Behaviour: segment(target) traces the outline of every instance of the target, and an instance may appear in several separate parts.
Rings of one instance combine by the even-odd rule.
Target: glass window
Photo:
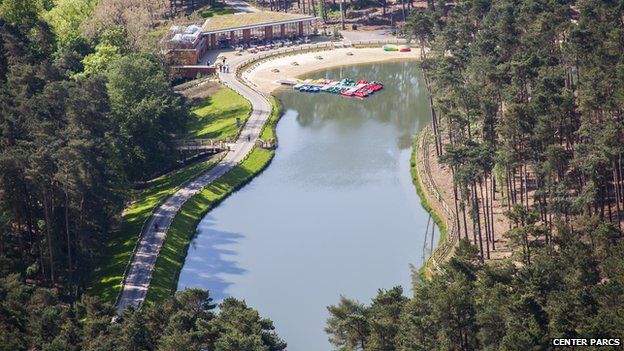
[[[281,26],[279,25],[273,25],[272,27],[273,33],[273,37],[276,38],[281,38]]]

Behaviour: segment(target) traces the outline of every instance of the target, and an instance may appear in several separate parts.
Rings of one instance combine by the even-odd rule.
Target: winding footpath
[[[122,283],[122,288],[117,307],[119,313],[129,306],[140,307],[146,296],[156,261],[169,227],[185,202],[215,180],[229,171],[243,160],[253,148],[271,112],[271,105],[265,97],[237,79],[236,72],[242,61],[229,62],[232,73],[219,73],[222,82],[249,100],[252,105],[252,112],[238,138],[224,158],[216,165],[198,178],[182,187],[155,210],[145,226],[135,253]]]

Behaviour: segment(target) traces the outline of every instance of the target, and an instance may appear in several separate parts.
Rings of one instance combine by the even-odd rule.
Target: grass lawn
[[[189,245],[195,234],[196,228],[203,216],[233,192],[246,184],[257,174],[267,167],[274,155],[273,151],[255,148],[243,162],[208,186],[184,204],[171,225],[157,260],[148,292],[146,298],[146,303],[154,303],[172,295],[177,289],[178,278],[185,261]]]
[[[268,141],[272,139],[278,140],[276,138],[275,129],[279,120],[282,115],[282,109],[280,104],[278,100],[273,97],[270,101],[272,108],[271,114],[262,131],[259,138],[265,141]]]
[[[231,7],[221,3],[216,3],[215,5],[210,7],[210,8],[200,10],[199,13],[202,18],[209,18],[222,15],[233,14],[235,10]]]
[[[108,244],[109,254],[96,268],[93,273],[93,280],[90,285],[89,293],[96,295],[107,301],[114,302],[120,290],[124,270],[131,257],[133,249],[143,224],[149,217],[156,206],[167,197],[175,192],[179,186],[207,171],[216,163],[217,159],[213,158],[207,161],[197,163],[152,180],[146,188],[135,192],[132,197],[136,199],[124,213],[119,231],[113,240]]]
[[[237,136],[251,112],[251,104],[244,98],[229,88],[223,87],[211,96],[203,99],[191,110],[192,116],[187,125],[187,131],[186,138],[206,138],[223,139]],[[236,124],[236,118],[240,119],[240,128]]]
[[[255,25],[267,24],[305,18],[313,19],[313,16],[271,11],[260,11],[258,12],[240,14],[233,16],[218,16],[206,22],[203,27],[203,31],[210,31],[221,30],[236,27],[257,26]]]

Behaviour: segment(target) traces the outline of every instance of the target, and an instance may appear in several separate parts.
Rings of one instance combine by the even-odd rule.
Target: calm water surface
[[[332,349],[323,330],[328,313],[325,306],[337,303],[341,294],[368,303],[379,289],[402,285],[407,295],[411,295],[410,263],[421,266],[424,234],[428,216],[421,206],[409,174],[409,160],[412,140],[418,130],[430,121],[423,79],[416,63],[399,62],[338,68],[310,75],[338,79],[342,77],[382,81],[386,88],[365,101],[328,94],[309,94],[288,90],[279,94],[286,111],[278,125],[277,132],[280,146],[270,167],[240,191],[234,194],[206,216],[198,226],[198,235],[191,245],[177,288],[198,287],[209,289],[216,302],[228,296],[240,298],[274,321],[279,335],[287,341],[291,351],[323,351]]]

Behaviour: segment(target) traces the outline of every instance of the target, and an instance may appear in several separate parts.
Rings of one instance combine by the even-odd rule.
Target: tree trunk
[[[495,250],[495,242],[494,215],[495,185],[494,174],[490,172],[491,186],[491,191],[490,212],[491,234],[492,246],[492,250]],[[487,192],[487,187],[486,190]]]
[[[479,248],[482,260],[485,256],[484,255],[482,235],[480,222],[479,205],[479,201],[477,193],[476,181],[474,179],[472,182],[472,191],[474,207],[473,210],[474,215],[473,220],[473,226],[478,235],[479,243]],[[472,235],[474,236],[476,242],[476,235]]]
[[[465,239],[468,240],[469,238],[468,239],[467,227],[468,229],[467,222],[465,205],[465,201],[463,198],[463,194],[462,196],[462,202],[460,208],[461,206],[462,211],[464,228]]]
[[[402,10],[403,24],[407,23],[406,22],[406,9],[405,0],[401,0]]]
[[[616,203],[616,218],[619,226],[621,222],[621,213],[620,215],[621,210],[620,203],[622,200],[620,196],[618,184],[619,184],[619,180],[617,175],[616,164],[617,163],[613,162],[613,178],[614,186],[613,184]]]
[[[529,197],[528,178],[527,165],[525,164],[523,168],[524,181],[525,195],[526,204],[526,208],[528,211],[530,206],[529,203]]]
[[[65,220],[66,234],[68,262],[68,288],[70,292],[70,305],[73,309],[74,298],[73,289],[73,274],[72,259],[71,240],[69,218],[69,199],[67,182],[66,181],[65,192]]]
[[[490,233],[489,226],[488,205],[488,198],[484,196],[483,192],[482,179],[479,179],[479,187],[481,195],[481,198],[484,199],[483,214],[485,222],[486,248],[486,255],[487,259],[490,259],[489,243]]]
[[[344,0],[340,0],[340,14],[341,26],[342,30],[345,30],[345,24],[344,7]]]
[[[458,237],[459,235],[461,227],[460,229],[459,213],[458,200],[457,187],[455,183],[453,185],[453,190],[454,198],[453,196],[455,211],[455,222],[456,222]]]
[[[49,253],[50,275],[51,282],[54,287],[55,285],[55,277],[54,260],[52,240],[52,234],[51,227],[52,223],[50,213],[50,205],[48,200],[47,191],[45,188],[42,193],[43,195],[44,210],[45,222],[46,230],[45,230]]]

